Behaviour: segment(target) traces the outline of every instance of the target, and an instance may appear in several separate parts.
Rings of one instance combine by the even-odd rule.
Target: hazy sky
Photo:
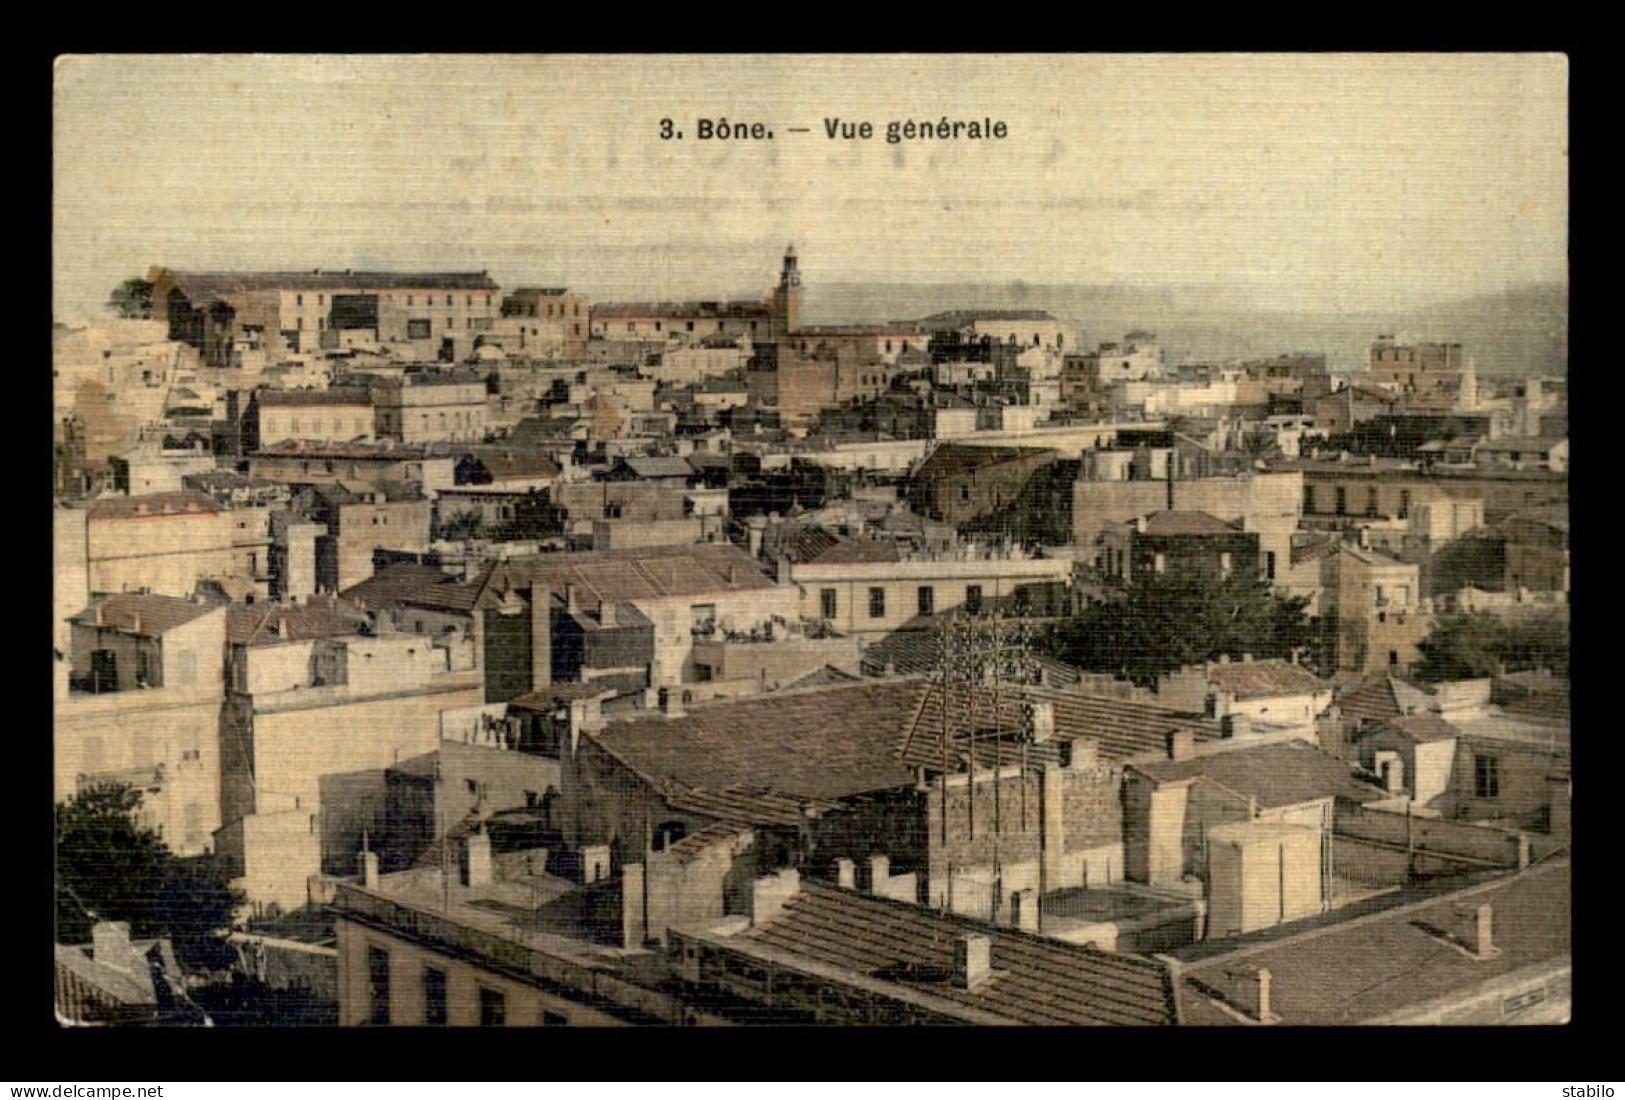
[[[1567,279],[1567,61],[1559,55],[901,56],[886,57],[71,57],[57,62],[55,111],[54,279],[59,320],[96,312],[114,284],[157,263],[179,268],[487,270],[503,284],[570,285],[601,293],[694,295],[766,290],[785,243],[795,241],[808,282],[1223,283],[1283,309],[1387,309],[1534,281]],[[1004,141],[886,143],[888,120],[1003,119],[1010,133]],[[766,122],[775,139],[756,143],[695,141],[697,117]],[[824,138],[825,117],[873,122],[874,140],[835,143]],[[661,118],[672,117],[685,140],[659,141]]]

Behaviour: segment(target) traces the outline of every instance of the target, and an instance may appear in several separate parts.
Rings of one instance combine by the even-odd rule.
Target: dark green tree
[[[1090,671],[1113,673],[1147,685],[1162,675],[1192,663],[1251,654],[1260,659],[1289,657],[1312,646],[1315,637],[1306,615],[1307,599],[1279,597],[1265,580],[1237,576],[1221,579],[1194,573],[1142,574],[1119,599],[1097,603],[1080,615],[1057,626],[1048,637],[1047,647],[1059,658]]]
[[[120,283],[112,292],[107,304],[119,317],[129,319],[150,319],[153,313],[152,292],[152,285],[142,278],[130,278]]]
[[[1412,668],[1412,676],[1423,683],[1489,677],[1501,672],[1544,668],[1566,678],[1569,671],[1569,632],[1567,624],[1555,615],[1512,623],[1487,612],[1444,615],[1437,619],[1427,639],[1418,645],[1423,658]]]
[[[183,964],[211,966],[221,959],[218,933],[228,927],[243,895],[231,888],[225,869],[216,857],[176,858],[157,833],[138,822],[141,794],[125,784],[95,786],[56,806],[56,908],[58,940],[68,943],[84,942],[97,921],[127,921],[136,937],[168,936]]]

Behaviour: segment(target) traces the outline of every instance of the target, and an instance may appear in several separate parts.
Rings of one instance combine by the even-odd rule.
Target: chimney
[[[684,713],[681,697],[681,687],[673,685],[659,688],[659,708],[662,714],[669,718],[681,717]]]
[[[94,607],[95,625],[100,626],[105,626],[104,605],[98,602]]]
[[[1020,930],[1032,932],[1039,932],[1038,892],[1034,889],[1016,890],[1011,896],[1011,924]]]
[[[599,608],[599,616],[601,627],[613,627],[617,625],[617,614],[615,604],[610,601],[601,601]]]
[[[842,858],[835,861],[837,885],[841,888],[851,890],[856,888],[856,866],[853,860],[846,858]]]
[[[578,586],[572,583],[565,585],[565,598],[567,611],[574,615],[579,609],[579,605]]]
[[[374,889],[378,886],[379,870],[378,855],[370,850],[364,850],[360,855],[360,870],[363,888]]]
[[[92,929],[92,958],[98,963],[124,971],[130,970],[133,950],[130,938],[130,926],[127,922],[97,922]]]
[[[1165,742],[1168,759],[1175,762],[1184,761],[1192,756],[1194,749],[1194,733],[1189,730],[1169,730],[1165,736]]]
[[[1474,920],[1473,956],[1479,960],[1486,960],[1499,956],[1501,952],[1493,943],[1493,907],[1489,904],[1483,904],[1476,909]]]
[[[144,628],[144,620],[138,612],[134,617],[134,633],[139,634],[145,633]]]
[[[952,987],[962,990],[973,989],[991,974],[991,939],[985,935],[973,933],[963,933],[955,937],[952,976]]]
[[[869,893],[879,893],[884,886],[889,880],[889,858],[885,855],[873,855],[870,859],[870,872]]]
[[[1033,744],[1040,744],[1047,742],[1054,736],[1055,727],[1054,704],[1048,701],[1029,702],[1024,709],[1027,729]]]
[[[1266,968],[1261,967],[1250,973],[1242,976],[1242,1008],[1251,1019],[1259,1023],[1266,1024],[1277,1023],[1280,1018],[1273,1013],[1271,1003],[1272,973]]]
[[[1230,662],[1230,657],[1228,653],[1219,654],[1218,660],[1218,664],[1223,665],[1228,665]]]
[[[1251,663],[1254,659],[1252,653],[1244,653],[1243,658],[1243,663]]]
[[[490,837],[482,831],[471,835],[464,841],[462,865],[462,885],[471,889],[480,888],[490,884],[493,877],[493,866]]]
[[[776,583],[781,584],[787,584],[790,582],[791,570],[791,563],[788,556],[781,555],[777,560],[776,566],[775,577]]]

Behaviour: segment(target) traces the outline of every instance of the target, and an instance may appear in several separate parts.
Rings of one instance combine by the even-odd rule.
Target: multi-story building
[[[1066,595],[1072,584],[1074,564],[1070,556],[1033,557],[1018,548],[968,546],[937,553],[903,551],[893,539],[857,540],[840,545],[812,560],[788,565],[788,577],[797,590],[800,619],[820,622],[841,632],[873,641],[920,618],[962,607],[974,613],[997,606],[1038,612],[1066,606]]]
[[[959,526],[998,512],[1015,502],[1031,478],[1044,467],[1061,459],[1061,452],[1052,449],[978,445],[954,442],[938,445],[909,477],[909,499],[914,510],[931,518]]]
[[[1364,378],[1366,382],[1383,387],[1400,397],[1406,410],[1444,412],[1470,410],[1477,403],[1477,378],[1472,364],[1460,344],[1398,342],[1392,336],[1380,336],[1368,349]]]
[[[433,505],[416,484],[386,481],[348,488],[342,484],[330,484],[305,493],[300,509],[313,521],[325,527],[326,533],[315,540],[317,588],[326,592],[342,592],[374,575],[374,553],[381,549],[422,553],[429,550]]]
[[[202,493],[187,491],[98,500],[89,510],[86,548],[91,592],[103,593],[147,591],[178,597],[191,596],[200,580],[228,576],[233,573],[235,536],[230,512]]]
[[[963,341],[970,343],[986,340],[992,343],[1014,345],[1022,347],[1052,347],[1064,353],[1078,347],[1074,329],[1042,310],[1012,309],[971,310],[948,311],[923,318],[915,323],[926,334],[957,333]]]
[[[488,386],[483,375],[467,372],[409,374],[400,383],[376,386],[371,393],[377,412],[377,433],[380,438],[408,445],[446,441],[480,443],[488,431]]]
[[[1370,672],[1384,669],[1401,676],[1420,658],[1418,646],[1431,630],[1431,615],[1422,610],[1419,567],[1349,542],[1320,559],[1322,591],[1320,609],[1332,648],[1330,660],[1339,671]]]
[[[223,606],[160,595],[122,594],[101,597],[70,619],[70,650],[57,658],[54,754],[55,799],[62,801],[98,784],[121,783],[134,788],[142,797],[140,816],[180,856],[205,853],[220,822],[220,747],[218,727],[222,698],[226,611]]]
[[[170,338],[197,347],[207,365],[231,366],[232,348],[245,334],[265,344],[270,361],[297,354],[355,346],[357,342],[397,346],[414,360],[461,359],[472,353],[476,339],[492,332],[499,312],[498,286],[486,273],[274,272],[183,272],[155,266],[148,274],[155,314],[168,322]]]
[[[384,828],[385,770],[399,761],[436,750],[443,733],[442,712],[477,707],[484,701],[475,642],[465,636],[395,632],[392,617],[329,598],[298,605],[232,606],[226,632],[226,703],[219,713],[221,828],[215,844],[255,906],[293,910],[307,903],[307,878],[324,870],[350,870],[365,835],[378,836]]]
[[[534,358],[553,358],[570,359],[578,357],[591,334],[591,303],[585,296],[562,288],[521,287],[504,297],[494,331],[494,337],[510,355]]]
[[[250,450],[301,440],[346,443],[372,443],[376,437],[373,396],[365,387],[334,387],[321,390],[284,390],[260,389],[253,397],[245,424],[245,443]]]
[[[1217,580],[1234,576],[1250,578],[1264,576],[1259,534],[1245,531],[1241,521],[1225,522],[1203,512],[1158,511],[1105,531],[1095,555],[1096,565],[1103,572],[1128,584],[1146,575],[1199,576]]]

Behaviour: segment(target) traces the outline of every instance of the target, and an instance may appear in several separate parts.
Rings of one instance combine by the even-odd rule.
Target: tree
[[[1136,579],[1120,599],[1101,602],[1051,631],[1045,646],[1059,658],[1088,670],[1123,675],[1140,684],[1150,684],[1163,674],[1191,664],[1226,657],[1288,658],[1312,645],[1313,633],[1306,616],[1307,598],[1282,598],[1262,579],[1233,576],[1223,579],[1183,572],[1172,574],[1145,574]]]
[[[180,960],[193,966],[212,967],[225,959],[218,933],[229,926],[243,895],[231,887],[223,863],[216,857],[176,858],[156,832],[142,825],[136,817],[142,801],[140,793],[124,784],[94,786],[56,807],[56,892],[57,938],[65,943],[88,940],[92,925],[101,921],[127,921],[136,937],[168,936]]]
[[[112,292],[107,304],[119,317],[129,319],[150,319],[153,313],[152,292],[152,285],[142,278],[130,278],[120,283]]]
[[[1569,633],[1567,624],[1554,616],[1515,622],[1505,621],[1492,614],[1481,612],[1438,617],[1427,639],[1418,645],[1423,659],[1412,668],[1412,676],[1423,683],[1489,677],[1504,671],[1544,668],[1566,678],[1569,672]]]
[[[1250,457],[1256,460],[1274,457],[1280,454],[1280,445],[1277,435],[1261,427],[1245,434],[1241,441],[1243,451]]]

